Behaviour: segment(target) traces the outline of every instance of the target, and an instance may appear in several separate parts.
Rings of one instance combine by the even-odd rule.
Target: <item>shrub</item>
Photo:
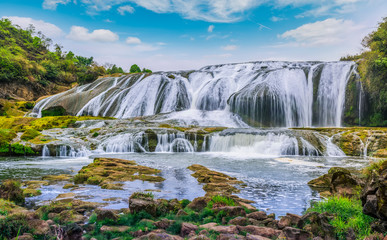
[[[222,206],[235,206],[235,201],[232,199],[228,197],[219,195],[215,195],[217,196],[213,196],[211,200],[209,201],[207,206],[210,208]]]
[[[319,202],[315,203],[307,212],[317,212],[321,213],[325,212],[335,215],[334,219],[329,223],[334,226],[336,235],[338,239],[346,239],[346,234],[349,228],[353,229],[359,239],[363,239],[371,233],[371,223],[376,220],[368,215],[363,214],[361,201],[357,199],[351,199],[344,197],[331,197],[326,200]]]

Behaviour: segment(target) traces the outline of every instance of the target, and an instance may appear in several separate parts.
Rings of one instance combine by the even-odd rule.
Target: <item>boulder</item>
[[[286,228],[284,227],[298,226],[299,223],[301,219],[301,216],[295,214],[287,213],[286,216],[281,217],[280,221],[278,223],[278,228],[281,229]]]
[[[342,196],[348,196],[350,197],[356,195],[361,188],[362,183],[361,183],[360,179],[359,179],[351,174],[348,170],[344,171],[337,171],[332,174],[332,176],[330,188],[331,193]]]
[[[116,211],[108,209],[103,209],[97,208],[95,211],[95,212],[97,216],[97,221],[108,220],[110,220],[117,221],[119,217]]]
[[[321,214],[317,212],[309,212],[303,216],[299,222],[297,227],[312,233],[313,235],[322,237],[325,239],[335,239],[334,228],[329,222],[332,218],[333,220],[333,215],[331,215],[327,213],[323,213]]]
[[[205,208],[210,200],[209,198],[203,197],[199,197],[194,199],[193,198],[192,202],[187,205],[187,207],[195,211],[199,212]]]
[[[162,232],[155,230],[157,231],[153,231],[143,236],[134,239],[139,240],[182,240],[184,239],[179,236],[173,235],[168,234],[164,232]]]
[[[198,228],[199,227],[195,225],[190,223],[182,223],[181,228],[180,235],[183,237],[188,235],[192,233],[192,231],[195,235],[195,232]]]
[[[235,234],[239,233],[238,228],[236,226],[232,225],[228,226],[216,226],[209,228],[209,229],[219,233],[226,234]]]
[[[131,214],[138,213],[142,211],[146,212],[151,215],[154,216],[158,215],[157,214],[157,210],[156,201],[150,198],[146,199],[129,198],[129,209]]]
[[[255,226],[251,225],[247,225],[249,226],[238,226],[238,230],[241,232],[246,232],[255,235],[257,235],[269,238],[277,238],[281,233],[281,231],[272,228]]]
[[[267,212],[261,211],[255,211],[257,212],[253,212],[249,214],[247,214],[247,217],[250,218],[254,219],[259,221],[267,219],[268,217],[266,213]]]
[[[313,234],[304,230],[290,227],[286,227],[281,231],[283,231],[282,233],[279,237],[280,239],[295,240],[308,240],[313,238]]]
[[[160,229],[166,229],[170,226],[175,222],[174,220],[164,219],[161,220],[153,223],[153,225]]]
[[[235,225],[244,226],[248,225],[249,222],[247,218],[243,217],[237,217],[233,219],[232,219],[227,223],[230,225]]]
[[[263,237],[258,235],[255,235],[247,233],[246,238],[246,240],[270,240],[270,238]]]
[[[50,228],[48,223],[46,221],[38,219],[28,220],[28,225],[33,229],[33,233],[37,235],[46,235],[50,232]]]
[[[81,240],[82,238],[83,231],[81,227],[75,223],[70,223],[70,224],[63,227],[64,235],[64,236],[63,240]]]
[[[225,215],[229,217],[246,216],[246,213],[243,207],[239,206],[226,206],[222,207],[219,207],[213,208],[214,213],[216,214],[222,211]]]
[[[244,240],[245,238],[244,236],[235,234],[221,234],[217,236],[216,240],[232,240],[237,239]]]
[[[100,228],[100,232],[104,233],[105,232],[122,232],[120,233],[128,231],[131,228],[127,226],[108,226],[104,225]]]

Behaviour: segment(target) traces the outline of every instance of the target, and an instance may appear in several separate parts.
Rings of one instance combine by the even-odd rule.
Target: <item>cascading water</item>
[[[64,108],[68,114],[79,115],[108,116],[119,118],[127,118],[183,111],[187,113],[169,115],[170,118],[184,118],[195,119],[194,124],[201,125],[224,125],[244,128],[246,124],[238,120],[232,113],[236,113],[247,123],[252,126],[290,127],[297,126],[340,126],[344,108],[346,84],[357,65],[352,62],[332,62],[328,63],[316,62],[252,62],[254,63],[232,64],[205,67],[197,71],[187,72],[160,72],[149,75],[137,74],[116,78],[101,79],[94,82],[39,101],[33,111],[34,116],[40,117],[42,110],[59,106]]]
[[[156,147],[155,152],[194,152],[194,148],[191,143],[187,140],[185,134],[183,133],[177,133],[179,134],[171,133],[167,133],[165,134],[159,134],[157,135],[158,143]]]
[[[50,155],[50,151],[48,147],[46,146],[48,145],[44,145],[42,151],[42,157],[49,157]]]

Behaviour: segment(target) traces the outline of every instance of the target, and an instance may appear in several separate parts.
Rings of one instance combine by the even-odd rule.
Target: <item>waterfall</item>
[[[332,142],[333,138],[337,135],[341,135],[342,133],[343,132],[332,135],[334,136],[328,137],[326,139],[326,152],[327,156],[346,156],[346,154],[336,145]]]
[[[81,115],[104,116],[119,118],[128,118],[168,113],[168,117],[179,122],[186,124],[241,127],[249,126],[275,127],[340,126],[344,109],[346,85],[356,68],[356,64],[352,62],[252,62],[248,63],[208,66],[196,71],[184,72],[159,72],[151,74],[133,74],[117,78],[110,78],[100,79],[92,83],[49,97],[38,102],[35,107],[32,115],[40,117],[42,110],[61,105],[70,115]]]
[[[184,133],[176,133],[178,134],[172,133],[166,133],[164,134],[157,134],[158,143],[156,147],[155,152],[194,152],[195,150],[191,143],[186,138]]]
[[[75,149],[74,147],[65,145],[62,145],[57,148],[56,156],[59,157],[70,157],[74,158],[81,157],[86,157],[90,155],[91,153],[85,146],[81,146],[81,148]]]
[[[139,132],[141,133],[129,133],[110,137],[105,140],[100,144],[99,148],[104,151],[108,153],[114,153],[135,152],[147,152],[145,148],[145,146],[143,146],[144,138],[144,132]]]
[[[42,151],[42,157],[50,157],[50,151],[47,146],[48,145],[44,145]]]

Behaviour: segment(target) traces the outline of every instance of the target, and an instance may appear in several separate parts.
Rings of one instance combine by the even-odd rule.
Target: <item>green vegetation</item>
[[[378,29],[367,36],[363,39],[362,44],[367,50],[358,55],[342,57],[341,60],[346,60],[357,61],[359,65],[358,69],[361,76],[361,80],[365,91],[369,100],[368,112],[365,114],[365,118],[362,122],[363,125],[374,126],[387,126],[387,81],[386,83],[387,75],[387,18],[384,18],[382,22],[379,25]]]
[[[209,201],[208,206],[210,208],[224,206],[234,206],[236,205],[234,200],[230,198],[225,196],[216,195],[211,198],[211,201]]]
[[[133,64],[130,68],[130,73],[152,73],[152,71],[148,69],[144,68],[143,69],[142,71],[141,69],[137,64]]]
[[[367,215],[363,214],[361,201],[357,199],[352,199],[344,197],[339,197],[331,197],[323,201],[315,203],[307,212],[317,212],[322,213],[326,212],[334,215],[334,218],[330,222],[331,225],[335,227],[335,234],[338,239],[346,239],[346,234],[351,227],[355,232],[358,239],[363,239],[371,234],[371,223],[376,220]]]
[[[18,27],[13,26],[10,20],[6,19],[1,19],[0,24],[0,83],[15,82],[34,85],[38,84],[44,87],[51,83],[59,83],[68,84],[76,82],[81,84],[94,81],[99,76],[105,74],[105,69],[94,62],[92,57],[88,58],[76,55],[70,51],[68,52],[63,52],[62,47],[56,44],[53,52],[48,49],[52,44],[52,40],[44,36],[41,32],[36,33],[34,27],[32,26],[25,30]]]
[[[378,160],[373,162],[372,161],[370,165],[362,170],[362,173],[367,177],[369,177],[373,171],[379,172],[381,168],[383,170],[382,165],[387,164],[387,159],[381,159],[383,160]]]
[[[33,139],[38,136],[42,134],[38,131],[34,129],[27,129],[23,134],[21,137],[22,140],[27,141]]]

